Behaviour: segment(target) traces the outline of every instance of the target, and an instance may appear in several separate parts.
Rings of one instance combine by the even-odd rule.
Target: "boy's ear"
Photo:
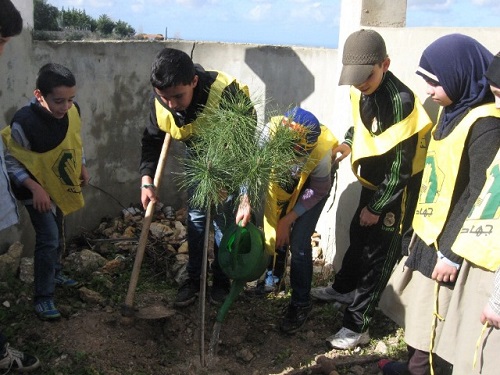
[[[382,63],[383,73],[384,71],[384,73],[388,71],[390,64],[390,58],[388,57],[386,57]]]
[[[40,90],[39,89],[35,89],[34,91],[34,95],[39,102],[42,100],[43,100],[43,96]]]
[[[196,87],[199,80],[199,79],[198,75],[195,74],[193,78],[192,83],[191,83],[193,88],[195,88]]]

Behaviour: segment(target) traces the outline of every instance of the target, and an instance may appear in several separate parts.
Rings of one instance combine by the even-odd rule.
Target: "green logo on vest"
[[[491,169],[485,185],[489,186],[486,191],[482,192],[478,198],[468,217],[471,218],[476,218],[483,220],[493,219],[497,218],[500,205],[500,168],[498,164]]]
[[[52,170],[59,179],[63,185],[72,186],[79,186],[78,176],[76,171],[77,165],[75,154],[75,150],[67,149],[66,150],[62,150],[58,158],[52,167]],[[76,178],[76,181],[73,179]]]
[[[431,203],[436,202],[437,199],[441,190],[444,179],[444,174],[437,166],[435,160],[434,155],[427,155],[425,163],[425,167],[420,191],[419,196],[419,203]]]

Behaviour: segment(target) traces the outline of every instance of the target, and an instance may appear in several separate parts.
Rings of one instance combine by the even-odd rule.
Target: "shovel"
[[[121,311],[123,324],[128,325],[132,323],[134,316],[141,317],[148,319],[158,319],[170,316],[173,313],[167,307],[159,306],[153,308],[149,308],[143,313],[134,310],[133,303],[136,289],[140,271],[146,246],[150,228],[155,210],[155,203],[150,201],[147,207],[143,223],[138,246],[132,271],[127,294]],[[166,133],[163,145],[161,151],[153,182],[158,192],[159,190],[163,171],[166,161],[171,138],[170,134]]]

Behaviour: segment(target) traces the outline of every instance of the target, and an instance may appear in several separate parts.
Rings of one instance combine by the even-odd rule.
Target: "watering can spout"
[[[220,266],[223,271],[232,280],[232,286],[229,294],[219,312],[217,316],[217,321],[222,323],[231,305],[243,289],[246,283],[257,279],[263,274],[267,267],[268,263],[268,256],[265,250],[264,233],[252,223],[248,223],[245,227],[241,227],[235,224],[231,225],[224,233],[219,247],[218,258]]]

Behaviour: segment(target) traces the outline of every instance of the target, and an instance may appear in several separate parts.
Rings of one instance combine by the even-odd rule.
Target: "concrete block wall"
[[[37,70],[49,61],[61,63],[73,71],[77,80],[77,100],[82,109],[83,139],[92,186],[87,187],[84,193],[86,202],[85,208],[67,217],[67,235],[71,236],[96,227],[103,216],[117,216],[123,207],[139,203],[140,199],[138,167],[141,135],[148,116],[149,74],[151,63],[156,53],[166,46],[184,50],[207,69],[221,70],[233,75],[248,85],[255,99],[262,104],[258,109],[261,120],[267,110],[299,105],[315,113],[322,123],[326,124],[341,141],[350,124],[350,111],[347,87],[338,87],[343,42],[350,33],[367,25],[362,23],[362,13],[373,0],[342,0],[339,49],[315,48],[185,41],[156,41],[48,42],[32,41],[30,31],[33,24],[33,9],[31,0],[20,0],[26,27],[23,34],[10,42],[0,60],[0,128],[4,127],[17,109],[28,101],[32,94]],[[390,69],[412,88],[424,103],[426,98],[424,82],[414,74],[421,54],[426,46],[442,35],[458,32],[475,37],[494,53],[500,51],[500,28],[424,28],[380,27],[371,20],[368,24],[384,36],[392,62]],[[347,161],[340,166],[337,189],[328,202],[318,225],[318,230],[323,236],[323,245],[328,251],[328,260],[338,266],[342,255],[348,245],[348,227],[357,203],[359,184],[355,181]],[[185,194],[176,187],[175,175],[183,172],[178,159],[183,156],[184,148],[182,144],[173,142],[162,184],[161,200],[179,209],[185,202]],[[21,208],[21,224],[0,232],[0,253],[4,252],[9,244],[16,240],[22,240],[27,254],[33,251],[34,236],[26,211]],[[404,22],[406,1],[391,2],[395,14],[399,14],[399,23]],[[385,17],[382,8],[377,9],[382,21]]]

